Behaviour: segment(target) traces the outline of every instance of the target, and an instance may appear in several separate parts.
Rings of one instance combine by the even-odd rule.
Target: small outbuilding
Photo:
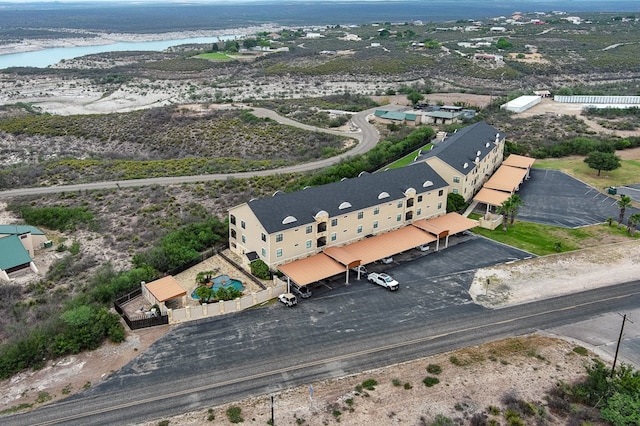
[[[525,111],[536,105],[541,102],[541,96],[529,95],[531,96],[521,96],[515,99],[500,106],[501,109],[505,109],[512,112],[516,113],[520,113]]]

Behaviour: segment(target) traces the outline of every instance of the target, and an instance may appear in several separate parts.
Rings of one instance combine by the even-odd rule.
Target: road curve
[[[358,113],[352,116],[352,122],[358,130],[354,132],[345,132],[306,125],[281,116],[273,111],[261,108],[251,108],[254,115],[263,118],[269,118],[279,123],[296,127],[303,129],[356,139],[358,140],[358,145],[349,151],[333,157],[312,162],[274,169],[224,174],[214,174],[168,177],[161,177],[142,179],[108,181],[79,184],[24,188],[0,191],[0,199],[20,196],[37,195],[88,190],[110,189],[156,185],[168,185],[223,180],[230,178],[247,178],[285,173],[296,173],[320,169],[337,163],[346,158],[368,152],[377,144],[380,138],[376,128],[368,122],[367,117],[374,112],[376,108],[369,109]]]

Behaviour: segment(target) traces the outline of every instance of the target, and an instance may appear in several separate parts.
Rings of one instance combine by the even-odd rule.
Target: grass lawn
[[[620,186],[626,184],[640,183],[640,161],[636,160],[621,160],[621,168],[611,171],[602,171],[600,176],[597,176],[597,171],[588,167],[581,157],[577,158],[572,157],[568,159],[551,159],[537,160],[532,167],[539,168],[560,170],[600,190],[612,186]]]
[[[417,149],[405,156],[399,159],[385,167],[385,169],[393,169],[403,167],[413,162],[417,155],[421,150],[425,151],[431,149],[432,145],[430,142],[429,144]]]
[[[472,229],[473,232],[491,239],[529,252],[539,256],[564,252],[618,242],[629,241],[640,237],[640,232],[632,238],[626,231],[626,227],[619,228],[615,225],[602,224],[573,229],[551,226],[528,222],[515,221],[514,225],[508,227],[507,233],[503,231],[501,225],[494,231],[477,227]]]
[[[204,59],[213,60],[232,60],[233,58],[229,56],[224,53],[216,52],[210,52],[208,53],[200,54],[195,56],[195,57]]]

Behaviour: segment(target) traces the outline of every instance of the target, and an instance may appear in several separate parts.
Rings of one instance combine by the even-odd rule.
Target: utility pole
[[[624,327],[627,320],[627,315],[625,314],[624,313],[623,318],[622,325],[620,331],[619,338],[618,338],[616,350],[612,367],[610,377],[614,377],[615,368],[620,347],[623,335]]]
[[[271,400],[271,426],[275,426],[274,413],[274,395],[272,395],[270,396]]]

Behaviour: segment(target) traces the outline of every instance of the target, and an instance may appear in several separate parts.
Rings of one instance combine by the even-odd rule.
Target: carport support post
[[[287,293],[290,293],[290,278],[291,277],[287,276]]]

